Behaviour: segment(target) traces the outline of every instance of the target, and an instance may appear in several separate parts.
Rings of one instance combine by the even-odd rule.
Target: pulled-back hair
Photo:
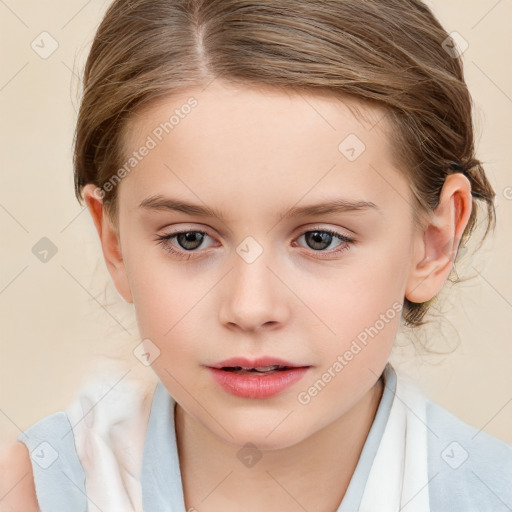
[[[476,224],[478,200],[486,207],[487,227],[484,236],[495,226],[494,192],[475,153],[471,97],[464,79],[462,60],[450,37],[427,6],[416,0],[115,0],[108,9],[97,31],[85,67],[83,81],[84,89],[77,121],[74,144],[74,166],[75,194],[82,205],[82,186],[91,182],[101,189],[125,162],[124,135],[131,116],[166,96],[207,85],[216,77],[228,82],[344,97],[348,95],[362,102],[383,108],[391,127],[390,138],[394,156],[413,192],[415,221],[436,207],[446,178],[452,172],[463,172],[471,182],[473,201],[472,213],[460,242],[464,246]],[[406,326],[419,326],[432,301],[418,304],[405,299],[403,316]],[[103,198],[105,211],[116,224],[118,218],[117,187],[105,187]]]

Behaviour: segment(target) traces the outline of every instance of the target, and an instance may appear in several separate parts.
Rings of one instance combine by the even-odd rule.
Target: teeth
[[[258,367],[252,369],[261,372],[276,370],[283,367],[279,365],[270,365],[272,366]]]
[[[225,367],[221,368],[226,370],[238,372],[239,371],[249,372],[250,371],[254,371],[262,373],[274,371],[285,368],[287,368],[280,365],[272,365],[268,366],[259,367],[251,368],[244,368],[239,366],[233,367]]]

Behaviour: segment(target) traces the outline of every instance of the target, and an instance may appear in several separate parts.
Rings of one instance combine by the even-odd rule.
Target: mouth
[[[273,357],[266,356],[251,360],[241,357],[228,359],[207,367],[216,383],[226,392],[239,397],[253,399],[264,399],[277,395],[293,385],[303,378],[311,367],[311,365],[298,364]]]
[[[250,359],[243,357],[233,357],[209,366],[211,368],[242,375],[247,374],[257,374],[264,375],[291,370],[295,370],[301,368],[309,367],[311,365],[299,364],[272,356],[264,356],[254,359]]]
[[[279,365],[271,365],[267,366],[262,366],[258,367],[246,368],[239,366],[226,366],[219,368],[221,370],[234,373],[241,375],[248,374],[258,374],[265,375],[288,370],[295,369],[298,367],[291,367]]]

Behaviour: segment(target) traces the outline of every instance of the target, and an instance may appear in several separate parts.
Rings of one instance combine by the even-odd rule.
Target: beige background
[[[0,0],[0,43],[3,51],[0,71],[0,118],[1,164],[0,187],[0,313],[0,436],[14,436],[44,416],[65,408],[84,379],[96,368],[101,354],[123,355],[123,362],[116,370],[120,376],[129,367],[131,375],[152,380],[154,375],[134,358],[131,352],[139,341],[131,305],[124,304],[110,282],[90,215],[77,204],[73,193],[71,147],[83,66],[94,33],[110,1],[76,1]],[[430,397],[467,422],[512,444],[512,339],[509,332],[512,315],[512,273],[510,266],[512,243],[512,146],[511,142],[512,88],[510,65],[512,61],[512,0],[438,0],[429,2],[449,32],[456,31],[470,44],[464,55],[467,80],[476,106],[478,156],[484,161],[497,195],[498,229],[472,261],[466,256],[456,268],[471,280],[447,289],[446,300],[438,303],[445,313],[421,334],[432,349],[445,351],[459,345],[453,353],[435,357],[413,352],[411,342],[403,334],[398,341],[403,347],[392,359],[419,382]],[[44,60],[30,46],[44,30],[59,43],[55,52]],[[46,236],[58,251],[44,263],[31,251]]]

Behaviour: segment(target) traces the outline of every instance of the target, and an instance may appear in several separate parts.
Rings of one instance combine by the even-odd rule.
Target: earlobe
[[[451,272],[457,251],[462,235],[470,217],[472,208],[471,185],[468,179],[459,173],[447,176],[440,197],[439,203],[426,227],[421,233],[417,233],[412,262],[404,296],[411,302],[420,303],[428,301],[437,295]]]
[[[133,303],[133,299],[129,285],[125,265],[122,254],[119,235],[105,211],[101,195],[98,193],[99,189],[93,184],[88,184],[84,186],[82,194],[92,218],[99,236],[105,261],[109,272],[112,278],[117,291],[126,302]]]

